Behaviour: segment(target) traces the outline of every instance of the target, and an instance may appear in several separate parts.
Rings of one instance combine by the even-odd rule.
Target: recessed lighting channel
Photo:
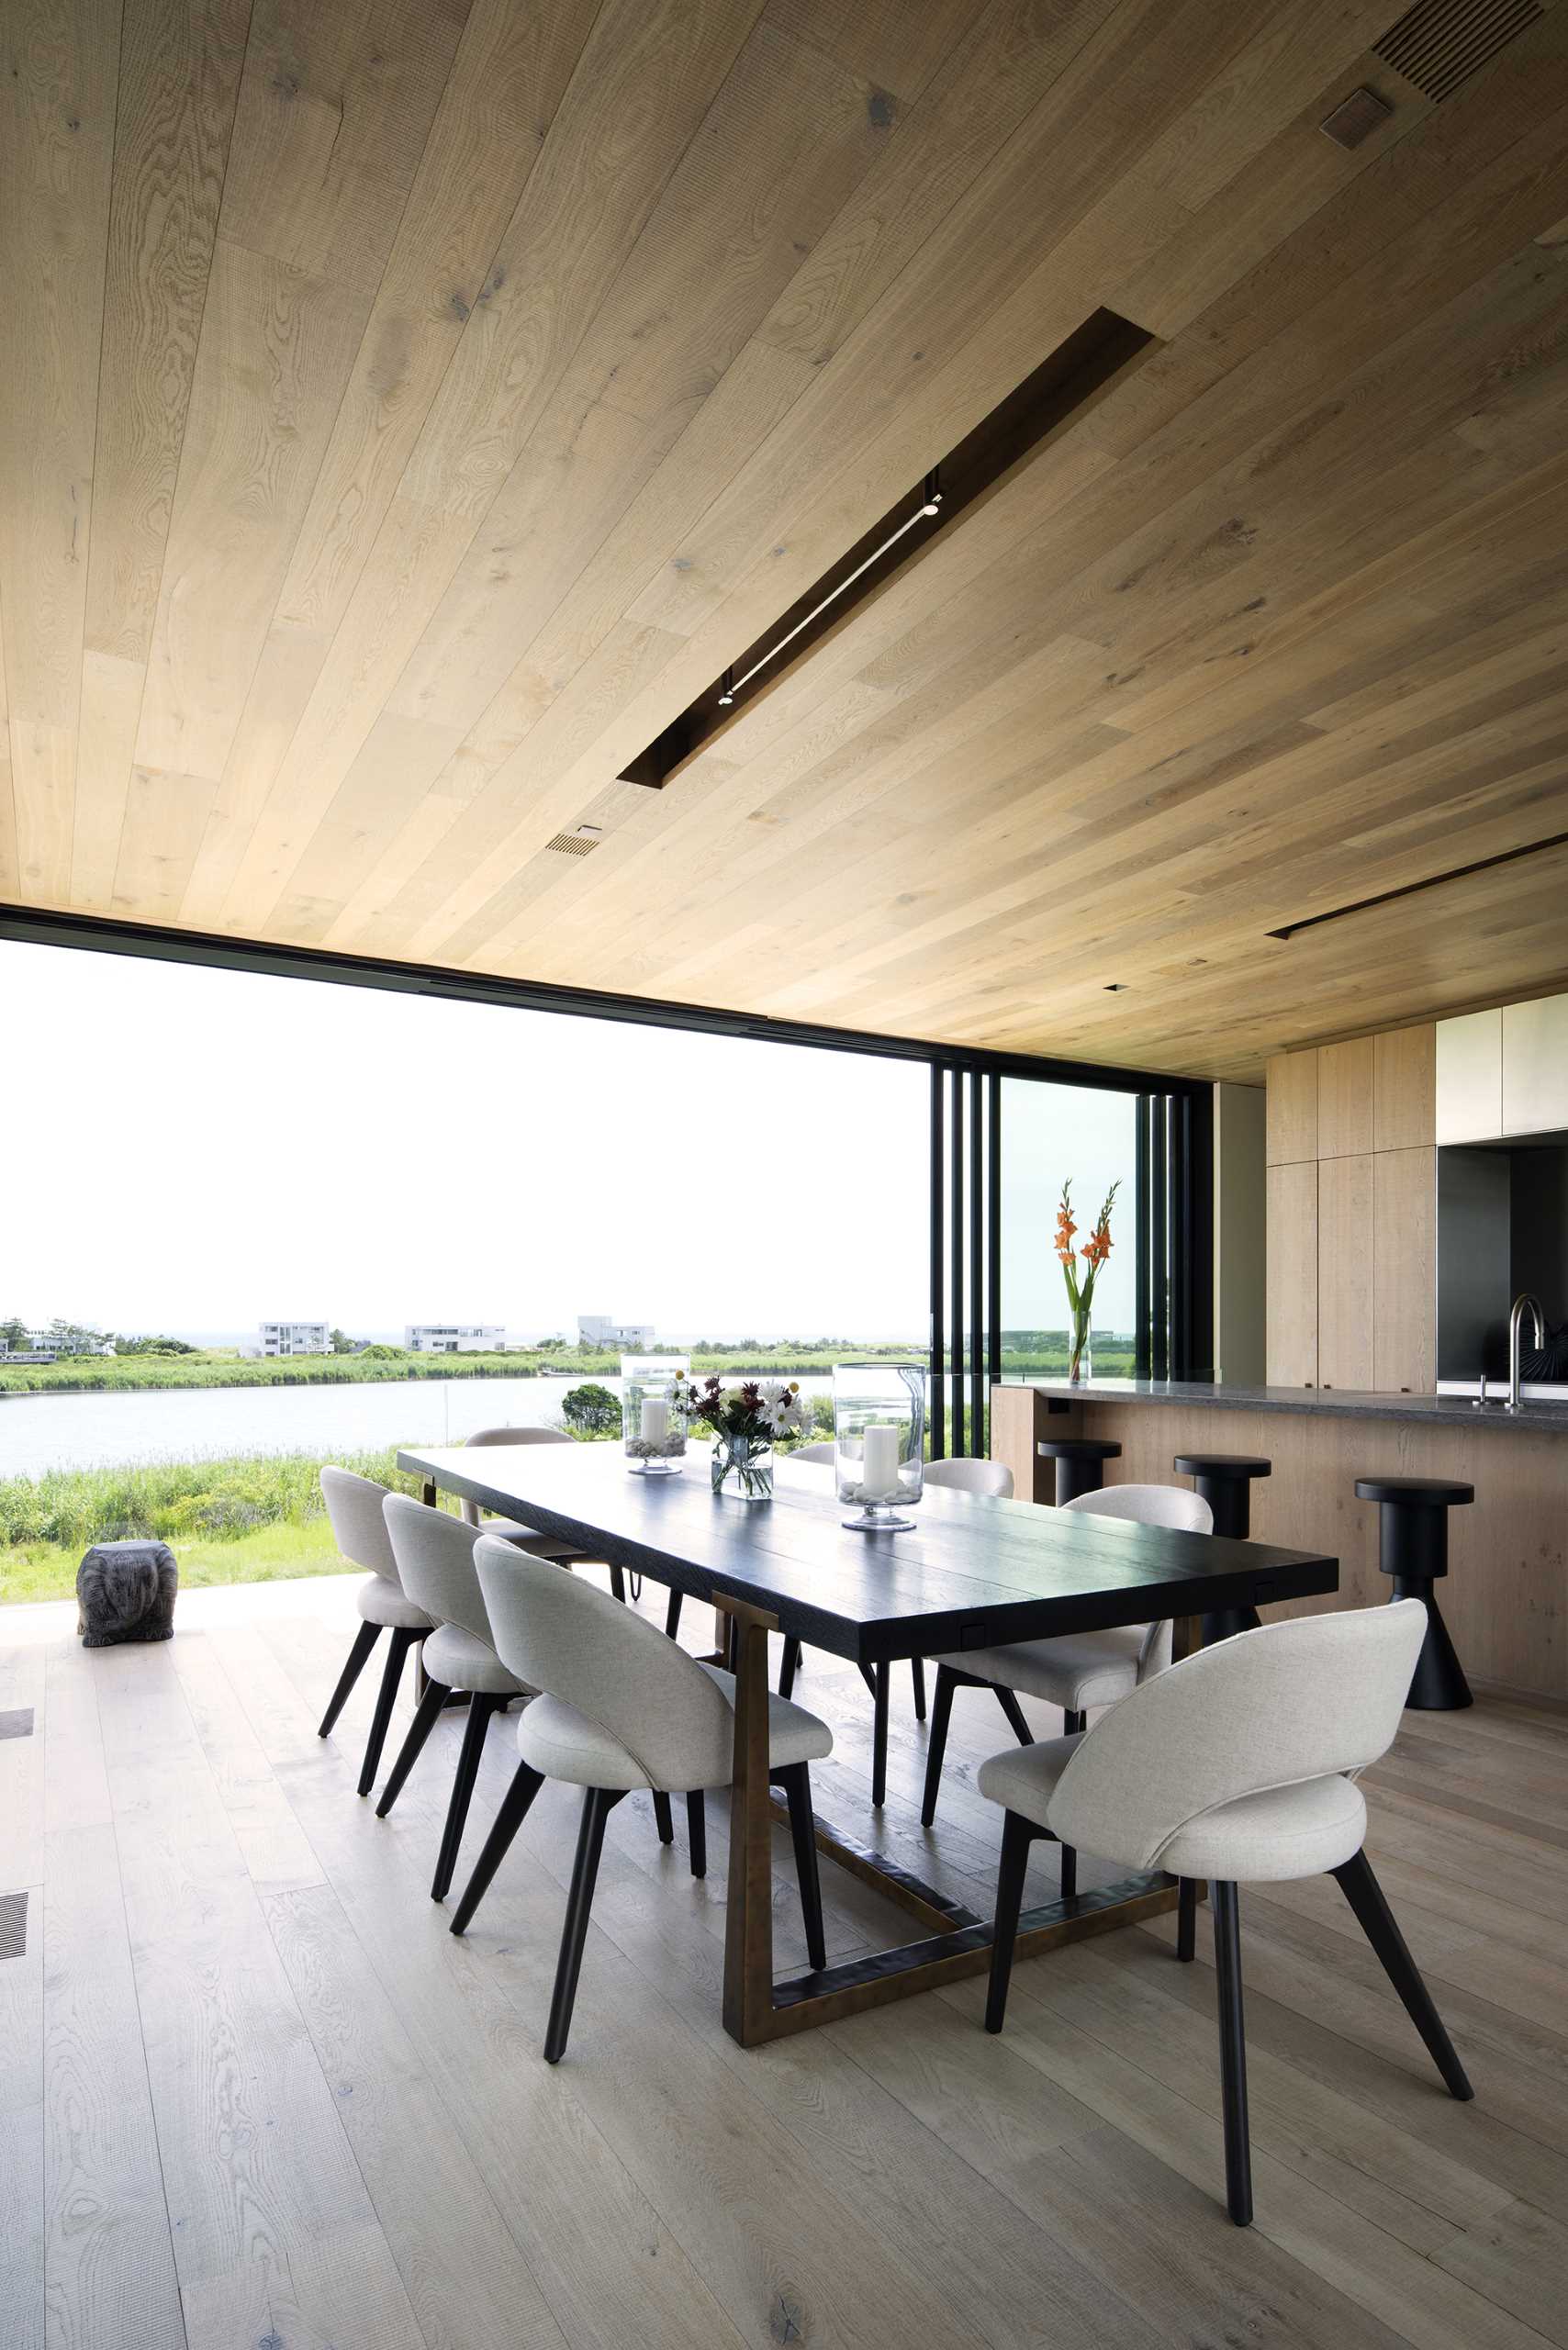
[[[621,780],[658,789],[700,748],[913,565],[969,510],[992,494],[1137,365],[1154,343],[1153,336],[1107,308],[1093,313],[800,598],[622,772]]]

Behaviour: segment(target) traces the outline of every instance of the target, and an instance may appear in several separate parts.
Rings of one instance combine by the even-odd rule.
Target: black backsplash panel
[[[1514,1296],[1525,1290],[1538,1295],[1549,1325],[1568,1323],[1568,1136],[1555,1136],[1501,1145],[1444,1147],[1438,1152],[1438,1375],[1442,1378],[1506,1377],[1508,1313]]]

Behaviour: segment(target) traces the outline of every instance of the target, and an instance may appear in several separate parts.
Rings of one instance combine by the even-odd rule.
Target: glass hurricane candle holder
[[[834,1409],[837,1493],[840,1502],[859,1505],[860,1515],[843,1521],[852,1530],[877,1532],[909,1529],[914,1522],[899,1512],[918,1504],[922,1498],[925,1424],[925,1367],[919,1362],[858,1361],[836,1365],[834,1371]]]
[[[622,1360],[623,1450],[634,1472],[645,1474],[677,1473],[683,1468],[687,1441],[687,1411],[681,1397],[689,1381],[689,1360],[681,1357],[625,1356]]]

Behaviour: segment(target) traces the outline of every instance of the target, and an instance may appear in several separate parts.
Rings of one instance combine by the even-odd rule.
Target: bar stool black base
[[[1190,1453],[1175,1455],[1172,1465],[1177,1473],[1192,1475],[1197,1494],[1210,1505],[1215,1535],[1243,1540],[1250,1539],[1249,1506],[1251,1481],[1270,1475],[1272,1461],[1263,1457]],[[1206,1646],[1260,1626],[1258,1612],[1248,1606],[1209,1612],[1202,1617],[1202,1638]]]
[[[1209,1646],[1260,1626],[1260,1618],[1253,1607],[1242,1606],[1204,1613],[1201,1618],[1203,1645]]]
[[[1426,1609],[1427,1628],[1406,1703],[1419,1710],[1456,1710],[1472,1706],[1473,1699],[1436,1597],[1434,1584],[1448,1574],[1448,1510],[1473,1502],[1474,1486],[1460,1481],[1373,1476],[1356,1480],[1356,1497],[1380,1505],[1380,1570],[1391,1578],[1392,1600],[1415,1599]]]
[[[1418,1601],[1427,1608],[1427,1628],[1406,1700],[1406,1707],[1426,1710],[1456,1710],[1473,1706],[1473,1697],[1428,1579],[1392,1577],[1391,1600],[1411,1598]]]

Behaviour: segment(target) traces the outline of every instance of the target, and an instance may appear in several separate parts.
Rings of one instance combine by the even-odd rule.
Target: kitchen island
[[[1288,1604],[1263,1611],[1266,1618],[1330,1605],[1356,1606],[1383,1603],[1390,1589],[1378,1566],[1378,1511],[1353,1494],[1358,1475],[1442,1476],[1473,1483],[1475,1503],[1450,1512],[1450,1575],[1439,1590],[1444,1615],[1472,1681],[1523,1694],[1568,1702],[1568,1401],[1530,1401],[1518,1416],[1462,1396],[1108,1380],[1079,1386],[1050,1380],[992,1386],[991,1452],[1013,1470],[1018,1497],[1049,1504],[1054,1498],[1054,1464],[1037,1456],[1038,1442],[1077,1436],[1119,1442],[1122,1455],[1107,1464],[1107,1483],[1178,1482],[1171,1462],[1177,1453],[1249,1454],[1271,1459],[1272,1474],[1251,1484],[1251,1531],[1260,1541],[1320,1550],[1340,1560],[1339,1589],[1334,1600]]]

